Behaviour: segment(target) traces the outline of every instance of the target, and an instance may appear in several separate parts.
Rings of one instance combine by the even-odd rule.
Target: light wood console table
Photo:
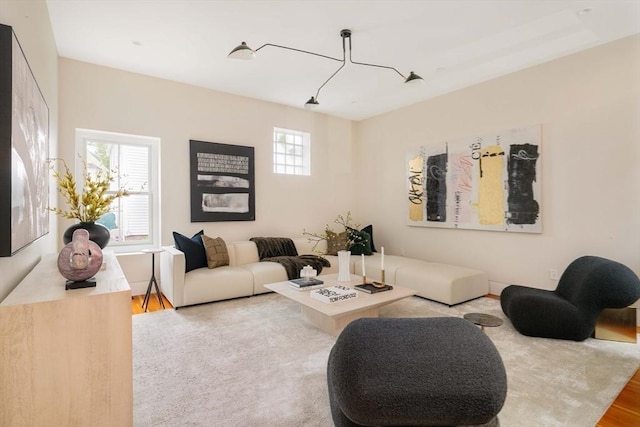
[[[0,304],[0,426],[133,426],[132,347],[131,290],[114,254],[107,250],[104,254],[103,269],[96,274],[97,287],[65,291],[65,279],[57,270],[57,254],[45,256],[18,286]]]

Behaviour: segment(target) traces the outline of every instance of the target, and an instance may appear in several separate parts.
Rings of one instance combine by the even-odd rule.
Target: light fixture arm
[[[341,35],[343,39],[343,49],[344,51],[345,38],[349,38],[349,60],[352,64],[368,66],[389,69],[395,71],[399,75],[406,80],[406,77],[395,68],[390,66],[381,65],[359,62],[352,60],[352,49],[351,34],[350,30],[342,30]]]
[[[316,99],[317,101],[320,90],[345,66],[346,62],[344,60],[343,63],[319,88],[316,93],[315,99]]]
[[[390,66],[379,65],[366,63],[359,62],[350,60],[351,63],[358,65],[363,65],[367,66],[383,68],[392,70],[399,74],[402,78],[406,80],[406,77],[395,68]]]
[[[312,52],[280,45],[270,43],[266,43],[253,51],[256,52],[265,47],[269,46],[298,52],[312,55],[340,62],[344,62],[344,48],[343,51],[343,60],[325,55]]]
[[[343,68],[346,64],[346,57],[345,40],[343,36],[342,44],[343,50],[343,54],[342,65],[324,82],[318,89],[316,93],[315,100],[317,101],[319,93],[324,86]]]

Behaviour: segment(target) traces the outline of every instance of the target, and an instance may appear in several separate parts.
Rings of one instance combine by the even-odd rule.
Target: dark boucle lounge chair
[[[501,303],[503,311],[510,319],[513,325],[521,334],[529,336],[581,341],[592,336],[599,313],[606,308],[622,308],[630,305],[640,298],[640,281],[635,273],[627,267],[617,262],[596,256],[583,256],[573,261],[563,273],[555,290],[545,290],[515,285],[508,286],[501,294]]]
[[[342,331],[330,353],[327,372],[330,403],[334,423],[337,427],[350,426],[445,426],[498,425],[497,416],[506,398],[506,374],[501,357],[490,339],[473,324],[461,318],[443,317],[439,318],[364,318],[353,321]]]

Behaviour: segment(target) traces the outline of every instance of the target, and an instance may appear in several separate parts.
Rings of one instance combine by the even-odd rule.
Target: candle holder
[[[381,270],[381,282],[375,281],[372,282],[373,286],[377,287],[378,288],[382,288],[386,286],[385,279],[385,269]]]

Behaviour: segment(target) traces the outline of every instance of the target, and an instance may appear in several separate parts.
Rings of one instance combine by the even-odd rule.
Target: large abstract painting
[[[10,256],[49,232],[49,211],[47,210],[49,190],[48,148],[49,132],[49,113],[47,105],[15,35],[10,26],[0,25],[0,256]]]
[[[250,221],[255,220],[254,147],[240,146],[191,140],[190,145],[191,193],[191,222],[226,221]]]
[[[406,161],[408,221],[409,225],[434,227],[541,233],[541,174],[540,169],[541,125],[515,128],[495,133],[474,136],[422,146],[408,153]]]

